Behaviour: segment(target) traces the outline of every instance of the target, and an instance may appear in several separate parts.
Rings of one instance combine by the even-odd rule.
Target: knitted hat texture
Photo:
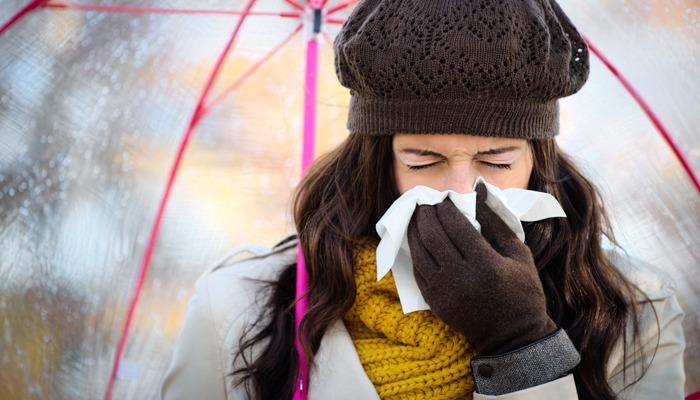
[[[558,99],[576,93],[588,78],[589,58],[587,46],[574,26],[554,0],[530,0],[518,1],[496,0],[362,0],[342,28],[334,43],[336,72],[340,83],[351,90],[348,126],[350,132],[375,135],[401,133],[453,133],[533,139],[551,138],[558,133]]]

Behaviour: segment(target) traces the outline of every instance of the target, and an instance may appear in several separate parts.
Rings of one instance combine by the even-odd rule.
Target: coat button
[[[490,365],[486,364],[482,364],[477,367],[477,373],[481,376],[485,378],[487,378],[491,377],[494,371],[493,367]]]

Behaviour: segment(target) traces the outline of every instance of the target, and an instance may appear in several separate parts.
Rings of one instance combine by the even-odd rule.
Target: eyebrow
[[[507,146],[509,147],[504,147],[500,148],[490,149],[486,151],[478,152],[477,155],[496,155],[501,154],[520,149],[520,147],[516,146]]]
[[[409,148],[405,148],[398,151],[401,153],[408,154],[412,154],[420,156],[429,156],[441,158],[445,158],[446,157],[442,154],[429,150],[425,149]]]
[[[412,154],[420,156],[430,156],[440,158],[445,158],[445,155],[437,152],[425,149],[411,148],[405,148],[398,151],[401,153],[408,154]],[[475,155],[497,155],[520,149],[520,146],[506,146],[508,147],[495,148],[484,151],[480,151]]]

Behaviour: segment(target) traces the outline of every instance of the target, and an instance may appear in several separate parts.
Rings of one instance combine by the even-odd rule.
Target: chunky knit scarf
[[[355,280],[357,288],[356,301],[344,319],[365,371],[382,399],[471,399],[474,386],[469,363],[474,354],[464,336],[452,330],[429,311],[420,311],[403,314],[393,277],[390,273],[378,282],[376,278],[376,244],[364,243],[355,249]]]

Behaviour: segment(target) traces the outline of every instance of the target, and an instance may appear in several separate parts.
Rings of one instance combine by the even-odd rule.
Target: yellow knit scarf
[[[357,289],[357,298],[344,320],[365,371],[382,399],[471,399],[475,387],[470,371],[470,361],[474,354],[464,336],[452,330],[429,311],[420,311],[403,314],[393,277],[391,272],[380,281],[376,280],[376,244],[364,243],[355,249],[355,278]]]

